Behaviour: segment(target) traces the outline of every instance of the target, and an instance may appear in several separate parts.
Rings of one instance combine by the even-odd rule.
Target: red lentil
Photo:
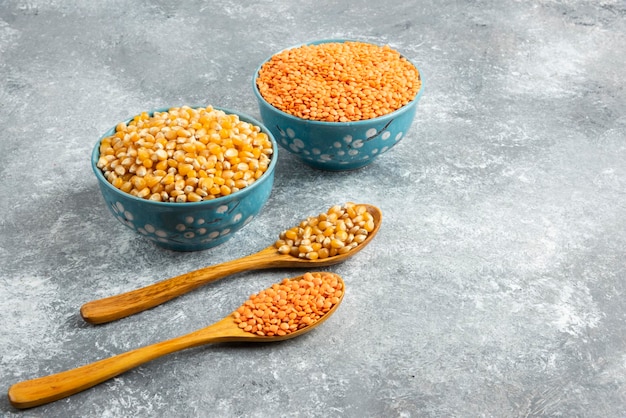
[[[271,140],[259,127],[240,120],[237,115],[225,113],[210,106],[195,109],[187,106],[172,108],[164,112],[156,112],[151,116],[146,112],[136,116],[128,123],[118,123],[113,135],[103,138],[100,144],[100,157],[97,164],[108,181],[118,189],[138,197],[157,201],[178,202],[195,202],[228,195],[250,185],[267,171],[273,151]]]
[[[334,122],[354,121],[375,118],[397,110],[414,99],[421,86],[420,74],[415,66],[397,52],[388,46],[381,46],[360,42],[330,42],[314,45],[306,45],[286,50],[274,55],[261,67],[256,81],[259,91],[263,98],[273,106],[287,113],[305,119]]]
[[[322,272],[323,273],[307,273],[297,279],[285,279],[258,293],[252,295],[232,314],[235,322],[242,330],[263,336],[283,336],[313,324],[332,309],[341,300],[344,291],[342,282],[335,274]]]

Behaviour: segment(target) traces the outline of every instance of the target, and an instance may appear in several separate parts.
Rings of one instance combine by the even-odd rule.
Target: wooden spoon
[[[208,283],[235,273],[272,268],[300,268],[323,267],[339,263],[353,256],[371,242],[381,226],[382,218],[382,212],[378,207],[365,204],[367,210],[373,217],[375,224],[374,229],[364,241],[347,253],[323,259],[311,260],[280,254],[273,245],[253,254],[238,259],[207,267],[158,282],[148,286],[117,295],[85,303],[80,310],[81,315],[85,321],[94,324],[100,324],[120,319],[154,307]]]
[[[179,337],[146,346],[83,366],[55,374],[17,383],[11,386],[8,392],[9,400],[14,407],[21,409],[29,408],[56,401],[94,386],[140,365],[168,354],[210,343],[237,342],[274,342],[294,338],[310,331],[329,318],[336,310],[343,299],[345,292],[345,284],[340,276],[335,275],[342,285],[343,293],[336,304],[325,314],[314,323],[284,336],[261,336],[242,330],[235,322],[232,314],[209,326]],[[303,276],[299,276],[290,280],[297,280]]]

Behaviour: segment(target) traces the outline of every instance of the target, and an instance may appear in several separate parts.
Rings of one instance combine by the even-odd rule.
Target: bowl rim
[[[156,112],[164,112],[174,108],[178,108],[186,106],[195,109],[210,106],[214,109],[222,111],[228,114],[235,114],[244,121],[260,127],[263,132],[268,135],[272,144],[273,152],[267,169],[260,178],[250,185],[229,195],[208,200],[204,200],[197,202],[171,202],[155,201],[134,196],[129,193],[121,191],[114,186],[105,178],[101,169],[96,166],[100,155],[99,147],[103,138],[110,136],[107,133],[115,130],[116,124],[99,137],[92,149],[91,158],[91,167],[99,183],[104,185],[108,189],[119,195],[132,201],[140,202],[144,204],[163,207],[178,208],[186,208],[202,206],[211,206],[230,201],[234,198],[243,197],[253,192],[255,188],[267,180],[275,170],[278,158],[278,144],[270,130],[255,118],[245,113],[224,107],[211,105],[181,105],[177,106],[162,107],[146,111],[151,116]],[[127,123],[140,113],[138,113],[122,121]]]
[[[420,87],[414,98],[406,104],[392,112],[373,118],[363,120],[340,122],[314,120],[301,118],[280,110],[268,102],[262,95],[258,89],[256,81],[261,67],[266,63],[274,56],[288,50],[308,45],[317,45],[325,43],[331,43],[360,42],[378,46],[381,45],[371,42],[349,38],[327,38],[323,39],[305,42],[284,48],[274,53],[262,61],[257,67],[252,78],[253,91],[257,99],[272,109],[283,117],[297,121],[308,123],[313,125],[328,126],[345,126],[364,125],[384,121],[390,118],[395,118],[397,115],[406,111],[420,100],[424,87],[422,72],[414,62],[395,49],[400,55],[413,65],[418,72],[418,77],[421,83]]]

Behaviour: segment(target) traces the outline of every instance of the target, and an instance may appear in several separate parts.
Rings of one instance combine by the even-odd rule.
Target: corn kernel
[[[133,189],[133,186],[131,182],[130,181],[126,181],[121,185],[120,190],[128,193],[129,192]]]
[[[147,187],[145,187],[145,188],[141,190],[137,193],[137,197],[143,198],[147,197],[151,194],[151,190]]]
[[[198,202],[203,200],[203,198],[194,191],[191,191],[187,193],[187,201],[190,202]]]
[[[112,183],[113,186],[120,189],[124,182],[122,178],[121,177],[117,177]]]

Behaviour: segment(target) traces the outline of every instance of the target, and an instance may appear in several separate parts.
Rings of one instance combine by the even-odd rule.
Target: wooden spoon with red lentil
[[[81,307],[80,312],[85,321],[94,324],[99,324],[114,321],[154,307],[208,283],[239,272],[276,268],[302,268],[323,267],[340,263],[353,256],[371,242],[381,226],[382,218],[382,211],[375,206],[367,204],[347,203],[331,207],[327,212],[303,220],[297,225],[281,233],[278,240],[272,245],[256,253],[238,259],[207,267],[158,282],[148,286],[120,294],[88,302]]]
[[[345,284],[340,276],[324,272],[315,272],[282,281],[261,292],[250,296],[248,300],[230,315],[207,327],[179,337],[140,348],[67,371],[14,384],[9,388],[8,395],[11,403],[15,408],[25,409],[56,401],[94,386],[147,362],[178,351],[211,343],[254,341],[252,342],[273,342],[296,337],[312,330],[331,316],[336,310],[343,299]]]

